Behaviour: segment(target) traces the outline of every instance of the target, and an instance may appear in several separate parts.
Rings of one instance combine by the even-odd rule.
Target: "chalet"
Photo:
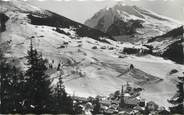
[[[101,100],[100,103],[105,106],[110,106],[111,104],[111,100]]]
[[[84,103],[88,102],[87,98],[75,96],[71,97],[74,99],[72,100],[79,101],[82,103]]]
[[[138,105],[133,108],[135,110],[141,111],[145,110],[145,108]]]
[[[159,107],[155,102],[151,101],[149,101],[146,105],[147,110],[151,111],[155,111],[158,110],[158,106]]]
[[[136,106],[140,103],[140,99],[138,97],[134,98],[132,98],[129,94],[125,94],[124,97],[124,104],[128,107],[132,108]]]

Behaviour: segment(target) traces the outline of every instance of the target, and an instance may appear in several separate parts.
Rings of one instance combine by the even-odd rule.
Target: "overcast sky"
[[[109,7],[112,6],[117,3],[117,0],[59,0],[46,0],[42,1],[34,0],[29,0],[30,3],[39,7],[53,11],[62,15],[69,18],[82,23],[87,19],[93,16],[96,12],[105,7]],[[137,6],[151,10],[159,14],[164,15],[183,22],[184,24],[184,0],[120,0],[118,1],[123,1],[125,4],[130,5],[137,5]]]

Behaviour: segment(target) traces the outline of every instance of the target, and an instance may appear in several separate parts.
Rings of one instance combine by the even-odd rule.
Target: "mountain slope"
[[[157,36],[169,31],[175,28],[180,24],[172,19],[166,18],[155,13],[151,11],[140,8],[136,6],[122,5],[124,4],[118,3],[116,5],[110,8],[105,8],[96,13],[92,18],[87,20],[85,23],[86,25],[96,29],[100,30],[109,34],[115,37],[117,40],[131,42],[136,42],[143,39],[143,40],[148,38]]]
[[[1,19],[1,25],[4,25],[5,29],[0,33],[0,44],[5,44],[0,46],[0,48],[6,48],[8,50],[5,55],[7,58],[15,60],[15,64],[25,70],[27,69],[26,61],[25,57],[30,44],[30,39],[32,39],[34,47],[41,52],[44,58],[48,59],[49,67],[48,73],[50,76],[54,87],[58,80],[57,77],[59,73],[57,70],[59,64],[64,65],[63,69],[64,73],[63,78],[68,93],[86,97],[89,96],[103,95],[105,96],[121,88],[121,85],[129,82],[134,85],[145,89],[144,97],[150,96],[148,97],[157,103],[162,102],[161,105],[167,105],[167,101],[165,99],[170,97],[175,93],[175,89],[171,81],[165,77],[168,72],[175,67],[179,71],[177,75],[184,71],[183,66],[173,63],[173,62],[152,56],[139,57],[127,55],[122,53],[122,50],[127,47],[133,48],[146,49],[146,47],[127,44],[121,44],[113,40],[103,37],[104,33],[101,34],[97,37],[89,37],[91,33],[96,34],[90,31],[96,31],[57,14],[37,8],[24,2],[15,1],[13,2],[1,2],[1,7],[4,7],[0,11],[3,16]],[[79,27],[89,29],[88,33],[81,35],[76,32],[81,28]],[[158,99],[162,93],[165,101],[158,100]],[[130,65],[133,64],[135,68],[134,70],[130,70]],[[169,91],[165,89],[168,88],[169,86]],[[80,32],[83,33],[82,29]]]
[[[147,46],[151,46],[153,54],[156,55],[164,57],[172,60],[178,63],[184,64],[184,30],[182,25],[181,27],[174,29],[171,31],[170,31],[167,33],[160,36],[158,36],[148,40]]]
[[[82,37],[87,36],[85,37],[89,37],[100,40],[99,38],[101,37],[105,37],[114,40],[111,36],[102,32],[88,27],[84,25],[71,20],[65,17],[59,15],[50,11],[44,10],[41,9],[26,3],[16,0],[14,1],[10,1],[6,2],[0,1],[1,2],[0,7],[1,5],[1,12],[6,12],[10,10],[14,12],[20,12],[25,13],[27,14],[29,19],[30,19],[32,24],[39,25],[45,25],[55,27],[60,27],[65,28],[65,27],[69,28],[70,27],[75,28],[78,35]]]
[[[82,80],[88,79],[87,81],[94,83],[93,81],[99,82],[104,82],[105,85],[101,87],[106,87],[109,83],[114,85],[116,87],[124,82],[129,81],[137,85],[143,85],[148,83],[146,79],[150,79],[149,83],[150,82],[155,82],[160,81],[160,78],[147,74],[141,70],[137,69],[132,73],[129,69],[130,64],[125,62],[119,63],[118,55],[122,55],[119,52],[123,46],[115,41],[104,37],[106,34],[93,29],[87,27],[52,12],[33,7],[23,2],[17,1],[12,2],[2,2],[3,9],[2,14],[5,17],[9,17],[5,20],[1,21],[6,27],[0,35],[0,39],[1,43],[7,43],[10,48],[6,55],[8,57],[18,59],[25,70],[26,68],[25,56],[29,47],[30,41],[32,39],[36,48],[42,52],[43,56],[49,60],[49,63],[53,64],[53,71],[51,68],[50,72],[51,76],[56,76],[58,72],[55,69],[59,64],[66,63],[65,71],[68,76],[65,80],[70,80],[74,79],[75,83],[78,79]],[[136,73],[142,75],[144,77],[136,77]],[[96,34],[96,35],[93,39],[93,34]],[[121,77],[115,77],[121,74]],[[97,32],[101,33],[98,36]],[[92,84],[87,87],[91,87]],[[21,3],[24,7],[22,8]],[[91,38],[88,36],[92,36]],[[126,72],[130,72],[129,74]],[[92,32],[95,31],[95,33]]]

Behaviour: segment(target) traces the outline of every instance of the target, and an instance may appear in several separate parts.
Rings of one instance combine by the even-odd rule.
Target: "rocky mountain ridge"
[[[85,24],[90,27],[94,28],[107,33],[111,35],[118,40],[123,42],[127,42],[136,43],[139,41],[140,43],[143,42],[149,38],[164,34],[165,33],[173,29],[179,27],[180,23],[172,19],[161,16],[149,10],[135,6],[126,5],[119,3],[118,3],[112,7],[102,9],[98,12],[91,18],[86,21]]]

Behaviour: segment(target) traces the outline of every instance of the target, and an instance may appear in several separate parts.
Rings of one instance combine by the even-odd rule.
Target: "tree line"
[[[38,114],[45,113],[66,113],[70,114],[74,113],[73,108],[73,102],[71,97],[66,93],[62,80],[62,76],[59,76],[59,81],[53,91],[51,86],[51,82],[49,78],[49,75],[46,74],[47,68],[46,63],[47,65],[47,60],[43,58],[41,54],[37,50],[33,48],[32,40],[31,39],[30,47],[27,53],[26,60],[27,58],[27,65],[28,69],[24,72],[19,68],[12,64],[12,61],[4,57],[4,49],[0,51],[0,70],[1,90],[0,94],[1,98],[0,102],[0,113],[6,114],[7,113],[34,113]]]

